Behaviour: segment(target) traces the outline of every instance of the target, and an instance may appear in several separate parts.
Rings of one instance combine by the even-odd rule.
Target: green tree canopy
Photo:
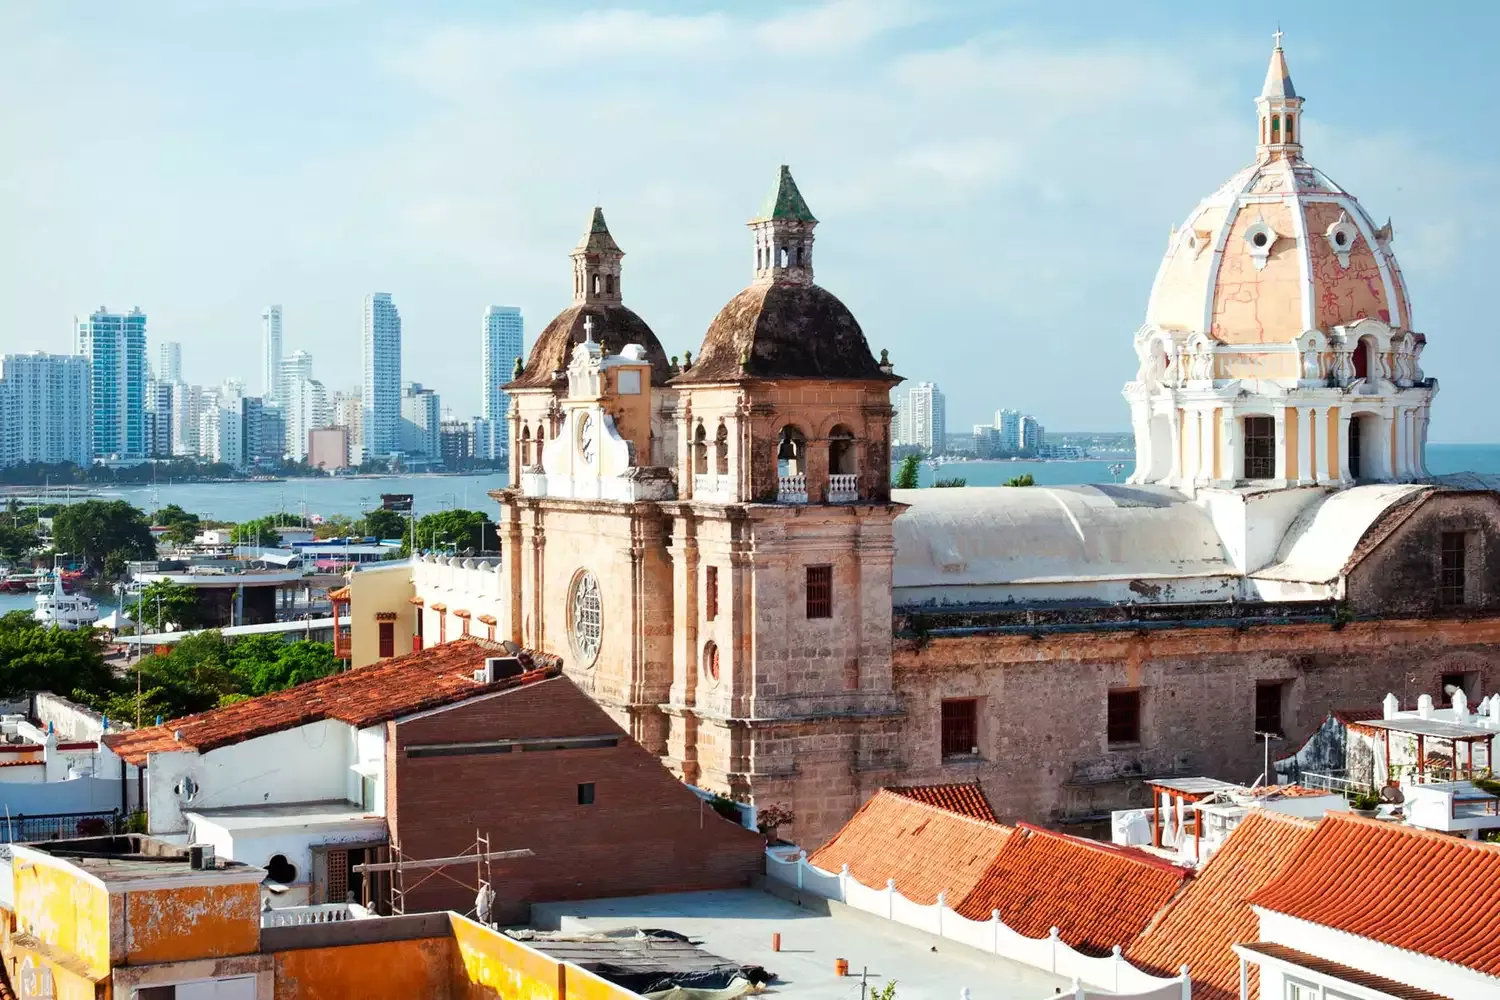
[[[415,531],[418,548],[452,548],[462,551],[492,551],[496,548],[495,527],[484,512],[459,509],[432,512],[418,519],[415,526]],[[409,550],[409,538],[403,545],[403,554]]]
[[[196,592],[193,588],[167,580],[161,580],[150,584],[142,590],[138,598],[137,618],[143,629],[155,632],[166,632],[169,622],[175,630],[193,629],[202,624]]]
[[[300,524],[299,518],[295,515],[283,512],[278,512],[238,524],[232,530],[231,541],[236,544],[248,544],[272,547],[279,545],[280,537],[277,528]]]
[[[186,545],[191,543],[201,529],[201,523],[198,515],[187,511],[175,504],[170,504],[157,511],[155,524],[169,528],[164,536],[166,540],[179,545]]]
[[[28,611],[14,611],[0,617],[0,696],[13,696],[32,691],[45,690],[65,693],[81,687],[98,690],[107,688],[112,679],[104,660],[104,643],[92,629],[68,630],[47,627],[37,622]]]
[[[123,501],[90,500],[64,506],[52,521],[56,550],[82,559],[86,569],[102,570],[107,575],[117,575],[122,572],[127,561],[155,558],[155,543],[146,517],[142,511]]]
[[[376,509],[365,514],[362,529],[362,534],[371,535],[381,540],[403,538],[408,535],[408,523],[406,515],[399,512],[382,509]]]
[[[897,489],[917,489],[919,484],[921,457],[920,453],[910,453],[903,458],[892,485]]]
[[[1004,485],[1014,487],[1027,487],[1035,485],[1034,477],[1029,472],[1009,479]]]

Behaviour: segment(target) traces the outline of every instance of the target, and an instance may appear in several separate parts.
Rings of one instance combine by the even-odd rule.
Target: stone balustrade
[[[778,476],[778,491],[777,500],[781,503],[791,503],[804,504],[808,503],[807,483],[805,474],[795,474]]]
[[[834,474],[829,476],[827,503],[844,503],[855,502],[858,498],[857,483],[857,476],[853,474]]]

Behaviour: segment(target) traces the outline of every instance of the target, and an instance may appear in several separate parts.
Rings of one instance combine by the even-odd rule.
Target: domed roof
[[[653,385],[662,385],[669,376],[667,356],[654,333],[642,318],[622,304],[600,302],[591,304],[574,304],[560,312],[543,330],[536,340],[520,377],[508,383],[504,388],[550,388],[571,359],[573,347],[585,339],[585,317],[593,317],[593,335],[607,354],[618,354],[629,344],[640,344],[651,364]]]
[[[1295,94],[1280,46],[1276,47],[1261,98],[1259,159],[1200,202],[1172,234],[1151,292],[1145,321],[1167,330],[1206,333],[1223,344],[1286,343],[1309,329],[1328,330],[1372,317],[1394,328],[1412,328],[1410,308],[1404,281],[1391,248],[1391,225],[1377,226],[1355,198],[1302,158],[1299,137],[1302,98]]]
[[[894,380],[879,367],[854,316],[836,296],[815,284],[767,283],[752,284],[729,301],[710,324],[695,364],[672,381],[676,384],[762,379],[812,378]]]

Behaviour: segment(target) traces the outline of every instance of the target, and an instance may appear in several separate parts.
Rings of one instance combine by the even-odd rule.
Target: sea
[[[150,486],[99,489],[93,496],[127,501],[147,512],[172,503],[208,519],[239,522],[280,511],[309,516],[358,515],[381,505],[381,494],[411,494],[416,515],[449,508],[489,510],[493,506],[487,492],[505,486],[504,473],[470,476],[422,475],[316,478],[258,482],[163,483]],[[1133,468],[1133,458],[1057,461],[972,461],[940,462],[936,468],[923,464],[920,483],[927,487],[936,478],[963,478],[968,486],[998,486],[1015,477],[1030,474],[1038,485],[1074,485],[1123,481]],[[1428,444],[1428,467],[1434,475],[1468,472],[1500,475],[1500,444]],[[0,594],[0,612],[33,607],[32,595]],[[101,602],[101,615],[115,606],[110,595],[91,595]]]

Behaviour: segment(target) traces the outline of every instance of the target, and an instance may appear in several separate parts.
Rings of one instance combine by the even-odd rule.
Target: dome
[[[651,364],[653,385],[663,384],[669,376],[667,356],[654,333],[642,318],[621,303],[574,304],[563,310],[545,327],[535,342],[520,376],[507,384],[505,388],[546,388],[552,386],[560,371],[566,368],[575,345],[585,341],[585,317],[593,317],[594,336],[607,354],[620,354],[628,345],[638,345]]]
[[[743,290],[726,304],[709,326],[694,366],[674,379],[674,384],[757,379],[811,378],[891,380],[871,354],[861,328],[850,311],[835,295],[814,284],[758,283]]]
[[[1300,134],[1302,98],[1295,94],[1280,46],[1276,47],[1260,99],[1258,159],[1198,204],[1171,236],[1150,295],[1146,322],[1166,331],[1203,332],[1222,344],[1286,343],[1312,328],[1325,332],[1366,318],[1379,320],[1391,329],[1413,327],[1405,284],[1391,248],[1391,225],[1377,226],[1355,198],[1302,158]]]

